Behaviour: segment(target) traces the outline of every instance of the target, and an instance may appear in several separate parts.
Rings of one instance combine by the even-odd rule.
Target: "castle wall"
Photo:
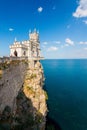
[[[14,54],[15,50],[17,52],[17,56],[20,57],[24,56],[28,56],[28,48],[20,47],[21,48],[17,47],[10,47],[10,56],[14,56],[12,57],[16,56]]]
[[[30,58],[35,58],[36,56],[36,58],[41,56],[40,53],[40,48],[39,43],[40,45],[39,39],[39,35],[35,30],[34,32],[29,34],[30,40],[28,40],[20,42],[15,41],[13,45],[10,46],[10,56],[14,56],[13,57],[15,56],[14,52],[16,51],[17,55],[17,57],[22,57],[26,56]]]
[[[11,48],[10,50],[11,50],[10,56],[15,56],[14,53],[16,49],[17,53],[17,56],[20,57],[22,56],[22,49],[20,48],[13,48],[15,49]]]
[[[21,48],[21,56],[28,56],[28,49],[24,48]]]

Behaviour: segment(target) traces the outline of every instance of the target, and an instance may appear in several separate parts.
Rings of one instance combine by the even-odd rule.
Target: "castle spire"
[[[34,32],[36,33],[37,32],[35,27]]]
[[[17,42],[17,39],[16,36],[14,41]]]

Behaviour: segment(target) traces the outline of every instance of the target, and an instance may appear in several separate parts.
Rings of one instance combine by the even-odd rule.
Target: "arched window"
[[[26,53],[25,50],[23,54],[25,57]]]
[[[14,56],[18,57],[17,56],[17,51],[15,49],[14,54]]]

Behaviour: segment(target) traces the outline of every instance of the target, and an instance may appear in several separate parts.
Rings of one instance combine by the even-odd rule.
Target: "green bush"
[[[44,91],[46,101],[47,99],[48,101],[48,95],[46,91]]]

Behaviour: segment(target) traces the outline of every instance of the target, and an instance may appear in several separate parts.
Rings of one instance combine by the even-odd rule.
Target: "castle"
[[[12,43],[14,44],[10,46],[10,56],[13,57],[21,57],[36,58],[40,58],[41,56],[40,51],[40,47],[39,34],[36,30],[35,28],[33,32],[30,31],[29,33],[29,37],[30,39],[25,41],[19,42],[15,39],[14,43]]]

